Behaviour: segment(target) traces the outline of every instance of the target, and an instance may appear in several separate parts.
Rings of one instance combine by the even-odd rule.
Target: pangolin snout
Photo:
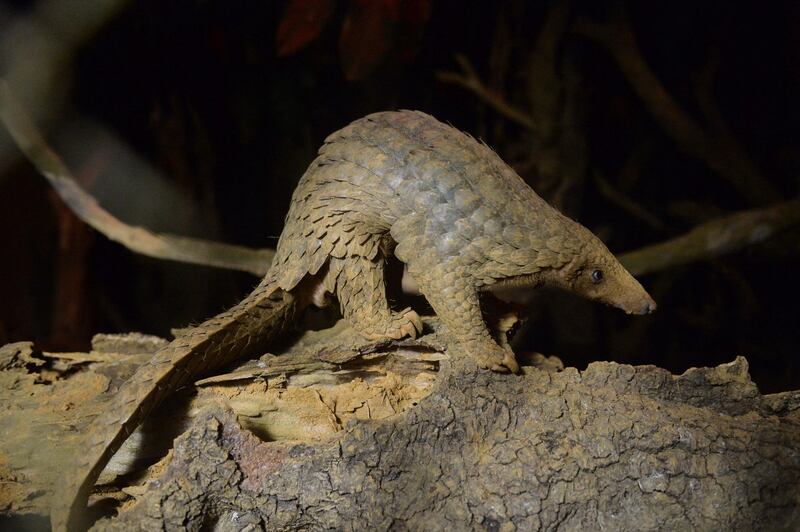
[[[628,299],[622,304],[614,305],[631,315],[645,315],[653,313],[657,309],[657,305],[650,295],[643,290],[634,297]]]
[[[644,299],[640,303],[638,311],[634,311],[635,314],[644,315],[653,313],[657,309],[657,305],[655,301],[647,294]]]

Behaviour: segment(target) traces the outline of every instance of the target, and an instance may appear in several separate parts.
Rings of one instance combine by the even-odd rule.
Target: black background
[[[63,107],[39,125],[76,174],[107,209],[134,225],[258,247],[274,246],[294,186],[327,134],[372,111],[402,108],[420,109],[484,139],[546,198],[601,236],[614,252],[625,252],[684,233],[699,222],[755,206],[701,161],[681,150],[644,106],[606,49],[568,31],[561,41],[559,57],[567,55],[577,78],[578,128],[584,143],[585,179],[565,198],[557,198],[531,165],[531,134],[498,114],[468,91],[436,79],[436,72],[459,70],[453,54],[464,54],[484,80],[491,80],[509,102],[524,111],[529,105],[527,64],[552,2],[464,2],[432,0],[429,20],[408,30],[390,25],[381,37],[392,44],[376,66],[353,81],[346,78],[346,65],[361,52],[340,46],[340,35],[358,1],[339,0],[320,34],[304,49],[279,58],[275,38],[287,2],[233,2],[225,0],[134,1],[75,50],[62,75]],[[558,355],[566,364],[581,367],[596,359],[658,365],[680,372],[691,366],[719,364],[745,354],[762,392],[799,387],[797,290],[799,241],[796,229],[731,255],[645,276],[640,280],[660,304],[657,314],[639,319],[562,293],[543,293],[532,300],[534,312],[518,348]],[[169,328],[202,320],[240,299],[256,281],[249,275],[141,258],[91,232],[80,260],[70,262],[71,246],[59,239],[58,203],[30,165],[16,154],[0,166],[0,341],[32,339],[49,349],[86,349],[92,333],[136,330],[167,336]],[[696,122],[705,123],[696,88],[711,63],[715,67],[710,99],[744,150],[784,200],[797,196],[800,161],[797,101],[800,67],[800,6],[795,2],[673,2],[571,3],[570,17],[606,21],[621,5],[627,12],[643,56],[671,96]],[[595,175],[617,185],[633,153],[640,157],[639,176],[625,194],[663,222],[661,230],[648,226],[600,193]],[[36,2],[5,1],[0,22],[8,28],[19,16],[35,16]],[[75,305],[78,318],[64,327],[59,292]],[[508,42],[507,67],[500,70],[492,60],[501,38]],[[148,181],[123,162],[134,156],[156,178]],[[0,131],[0,144],[11,141]]]

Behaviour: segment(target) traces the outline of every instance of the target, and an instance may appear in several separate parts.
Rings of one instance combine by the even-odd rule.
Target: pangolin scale
[[[553,284],[638,314],[653,312],[655,302],[592,233],[547,204],[485,144],[419,111],[380,112],[360,119],[329,136],[296,187],[272,267],[253,292],[233,308],[184,333],[154,355],[113,397],[111,407],[96,420],[55,498],[51,518],[54,531],[81,529],[89,493],[104,466],[135,427],[174,390],[241,357],[259,353],[292,322],[293,317],[309,304],[324,304],[326,294],[335,294],[345,318],[358,331],[370,339],[415,337],[423,326],[414,310],[393,311],[387,301],[384,278],[386,259],[393,254],[404,263],[454,342],[481,367],[499,371],[518,371],[513,353],[497,344],[485,324],[480,307],[480,292],[493,284],[512,283],[535,286]]]

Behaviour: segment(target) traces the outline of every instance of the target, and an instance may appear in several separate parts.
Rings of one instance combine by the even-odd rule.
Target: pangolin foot
[[[423,324],[421,319],[417,313],[409,307],[392,315],[392,319],[388,322],[383,330],[377,330],[373,329],[362,333],[366,338],[373,340],[388,339],[398,340],[405,337],[416,338],[423,331]]]
[[[506,373],[508,372],[519,373],[519,366],[515,359],[514,354],[510,349],[504,349],[498,346],[490,350],[485,350],[475,355],[476,361],[480,367],[494,371]]]

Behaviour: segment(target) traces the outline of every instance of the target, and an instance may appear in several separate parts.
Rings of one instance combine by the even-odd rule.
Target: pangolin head
[[[548,277],[549,284],[554,284],[563,287],[591,300],[596,300],[618,308],[629,314],[649,314],[655,311],[657,304],[641,285],[612,254],[601,240],[584,227],[573,222],[572,233],[577,243],[575,255],[561,267],[553,270]]]

